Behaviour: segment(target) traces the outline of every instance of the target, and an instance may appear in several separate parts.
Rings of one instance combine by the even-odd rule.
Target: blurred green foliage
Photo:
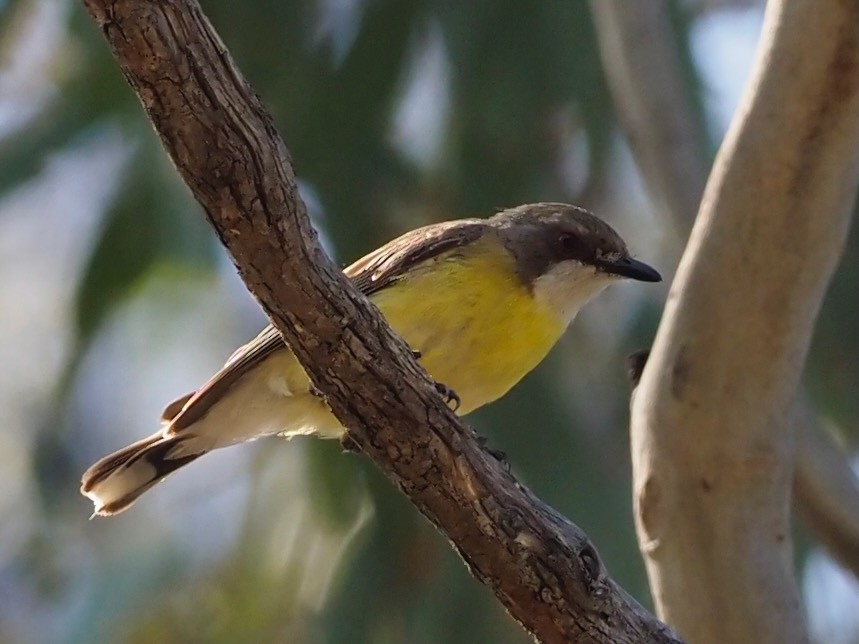
[[[550,0],[413,1],[255,0],[251,3],[207,0],[204,7],[237,62],[273,113],[292,154],[303,186],[316,197],[323,227],[340,262],[352,260],[402,231],[433,220],[490,213],[498,207],[539,200],[563,200],[597,207],[611,194],[618,128],[602,71],[587,3]],[[72,626],[50,637],[58,641],[194,642],[271,641],[322,642],[526,642],[526,637],[487,591],[471,578],[451,548],[386,480],[360,457],[341,454],[336,444],[314,442],[301,445],[309,499],[319,534],[345,534],[359,519],[362,499],[369,499],[373,513],[347,542],[323,602],[311,609],[298,600],[303,569],[295,562],[273,572],[264,556],[281,503],[288,504],[290,489],[254,489],[235,540],[203,565],[187,561],[183,548],[165,539],[145,548],[113,544],[81,568],[63,567],[87,579],[69,616],[58,622]],[[168,263],[176,271],[217,272],[222,251],[171,166],[95,26],[77,3],[70,6],[66,47],[73,63],[65,69],[54,98],[27,126],[0,141],[0,193],[36,176],[48,156],[109,125],[120,129],[131,145],[132,155],[116,197],[97,228],[75,289],[75,343],[55,406],[61,411],[91,345],[118,307],[136,296],[140,283]],[[469,419],[508,457],[525,484],[588,531],[619,581],[646,603],[647,589],[632,530],[622,354],[647,345],[658,320],[659,301],[637,304],[616,345],[589,351],[589,332],[578,328],[552,357],[509,396]],[[845,271],[837,278],[821,323],[813,366],[815,391],[842,422],[859,418],[857,357],[856,258],[854,234]],[[425,109],[445,111],[438,154],[418,163],[393,141],[392,124],[422,47],[439,35],[448,77],[444,95],[435,95]],[[47,463],[65,462],[46,486],[76,495],[74,472],[84,469],[91,454],[76,447],[86,428],[52,421],[43,429]],[[32,541],[56,552],[38,550],[22,565],[33,580],[45,575],[64,547],[45,537]],[[679,1],[674,13],[693,95],[703,103],[688,48],[690,21]],[[47,504],[35,532],[54,532],[81,504]],[[573,178],[560,169],[572,145],[583,150]],[[571,369],[584,396],[571,403],[565,391]],[[278,452],[256,462],[258,467],[276,470]],[[92,540],[91,524],[68,539]],[[26,3],[18,1],[1,9],[9,16]],[[56,598],[33,600],[48,612]]]

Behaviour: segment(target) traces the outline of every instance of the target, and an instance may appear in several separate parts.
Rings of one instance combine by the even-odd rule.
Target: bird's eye
[[[569,253],[577,251],[580,247],[580,239],[575,235],[571,233],[562,233],[559,238],[560,246]]]

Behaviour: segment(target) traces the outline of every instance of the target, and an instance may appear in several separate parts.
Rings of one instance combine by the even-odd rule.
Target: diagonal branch
[[[247,84],[194,0],[83,0],[107,39],[128,81],[136,91],[167,150],[233,258],[241,276],[268,313],[352,439],[452,542],[475,577],[489,586],[515,619],[543,642],[679,642],[676,636],[635,602],[608,577],[594,549],[582,531],[535,498],[480,446],[472,431],[460,423],[442,401],[406,346],[322,252],[298,194],[290,156],[259,99]]]
[[[843,247],[859,176],[859,5],[853,0],[771,0],[768,6],[758,64],[714,168],[633,406],[632,434],[637,527],[659,613],[694,642],[801,642],[808,641],[789,560],[789,484],[793,475],[793,406],[813,327],[827,285]]]
[[[591,0],[605,66],[620,117],[656,208],[669,215],[677,230],[685,237],[691,228],[706,180],[707,168],[703,143],[707,137],[693,110],[682,80],[682,68],[664,1],[631,4],[622,0]],[[793,499],[799,514],[813,534],[840,563],[859,577],[859,482],[843,452],[815,414],[805,396],[801,396],[794,415],[798,434],[793,485]]]

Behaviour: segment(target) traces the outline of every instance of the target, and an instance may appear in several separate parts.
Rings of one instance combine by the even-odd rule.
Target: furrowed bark
[[[682,80],[682,66],[669,19],[667,2],[661,1],[631,4],[622,0],[592,0],[591,4],[606,70],[622,125],[657,211],[667,214],[682,238],[689,235],[707,177],[707,167],[704,145],[706,134],[693,109]],[[859,577],[859,482],[846,457],[804,396],[800,396],[793,416],[798,437],[793,485],[793,499],[797,512],[811,533],[840,563]]]
[[[321,250],[298,194],[290,157],[261,102],[235,67],[226,49],[193,0],[83,0],[103,32],[132,88],[137,92],[166,149],[231,254],[243,280],[259,300],[337,416],[350,429],[349,436],[449,539],[476,578],[489,586],[515,619],[541,642],[678,642],[676,635],[638,605],[607,574],[595,550],[581,530],[535,498],[510,475],[444,404],[408,349]]]
[[[632,439],[637,528],[659,614],[693,642],[806,642],[807,636],[790,564],[789,511],[794,455],[793,406],[813,327],[827,285],[843,247],[859,176],[859,6],[855,0],[772,0],[768,5],[759,57],[743,101],[716,160],[692,234],[677,273],[650,360],[633,403]]]

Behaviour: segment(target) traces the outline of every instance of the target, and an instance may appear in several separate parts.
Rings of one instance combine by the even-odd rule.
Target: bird
[[[631,255],[625,242],[611,226],[583,208],[568,204],[543,202],[508,208],[488,218],[469,218],[433,224],[407,232],[343,269],[349,280],[376,305],[393,329],[408,343],[428,373],[456,401],[456,413],[463,416],[503,396],[548,354],[582,307],[609,285],[622,279],[659,283],[661,276],[655,269]],[[94,503],[94,515],[110,516],[126,510],[145,492],[177,470],[213,450],[270,435],[343,438],[346,431],[328,409],[298,361],[271,324],[255,338],[235,351],[221,369],[199,388],[166,406],[157,432],[99,460],[82,475],[80,491]]]

